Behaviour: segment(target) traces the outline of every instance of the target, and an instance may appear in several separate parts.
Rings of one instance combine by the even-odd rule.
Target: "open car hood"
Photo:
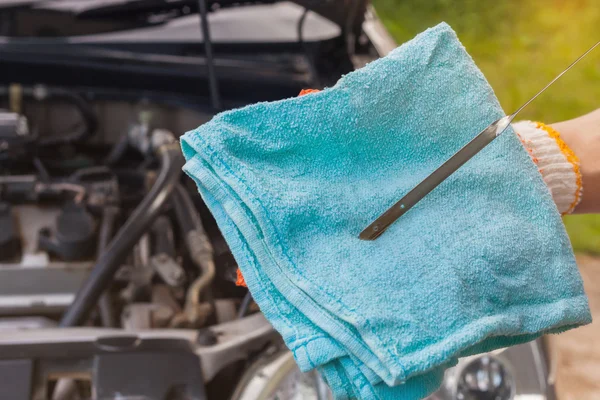
[[[187,5],[194,10],[197,8],[197,0],[5,0],[0,5],[1,9],[14,8],[34,8],[40,10],[50,10],[72,14],[79,18],[123,17],[130,13],[134,13],[146,11],[151,11],[164,8],[167,3],[171,7]],[[370,0],[294,0],[292,1],[319,14],[340,26],[344,31],[356,33],[360,32],[367,6]],[[249,2],[239,5],[239,0],[208,0],[209,10],[213,7],[247,7],[256,4],[278,3],[284,0],[270,0]]]

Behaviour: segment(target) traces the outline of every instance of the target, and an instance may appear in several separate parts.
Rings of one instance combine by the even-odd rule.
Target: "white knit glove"
[[[557,131],[542,123],[529,121],[520,121],[512,125],[540,172],[551,193],[559,211],[562,215],[571,213],[580,201],[582,196],[582,181],[579,160],[574,153],[561,138]]]

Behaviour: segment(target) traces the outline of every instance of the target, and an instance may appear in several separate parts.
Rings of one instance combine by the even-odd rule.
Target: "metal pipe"
[[[244,297],[240,306],[238,313],[238,319],[244,318],[247,314],[250,305],[253,299],[251,294],[249,290]]]
[[[199,12],[205,50],[207,70],[208,72],[209,86],[212,106],[217,110],[221,108],[221,104],[218,85],[214,63],[208,18],[207,13],[207,7],[206,0],[198,0]]]
[[[205,244],[208,239],[204,237],[195,230],[188,233],[186,238],[186,242],[190,251],[190,255],[192,259],[202,270],[201,275],[193,281],[187,293],[186,302],[184,311],[190,316],[190,320],[195,320],[196,312],[200,304],[201,293],[207,288],[212,281],[215,275],[215,264],[212,258],[212,247],[210,258],[206,254]]]
[[[129,217],[97,261],[90,275],[83,284],[72,303],[63,316],[59,324],[60,327],[68,327],[80,325],[84,322],[106,288],[113,278],[116,272],[131,250],[132,246],[137,242],[159,214],[162,207],[174,189],[178,180],[183,163],[183,159],[179,146],[175,141],[158,147],[160,162],[160,172],[152,188]]]
[[[200,270],[201,274],[190,286],[187,293],[184,312],[189,322],[193,324],[200,319],[199,313],[204,311],[200,306],[201,293],[207,288],[212,281],[215,275],[215,265],[213,257],[213,249],[210,241],[203,227],[200,216],[194,205],[192,200],[184,187],[179,184],[173,194],[172,199],[177,219],[180,226],[183,231],[184,238],[191,258],[194,263]]]

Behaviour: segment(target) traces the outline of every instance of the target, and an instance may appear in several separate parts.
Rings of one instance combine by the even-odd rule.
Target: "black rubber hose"
[[[45,87],[38,89],[30,87],[24,87],[22,90],[22,95],[28,98],[32,98],[38,101],[57,100],[63,101],[72,105],[77,109],[81,116],[84,124],[83,128],[80,129],[67,135],[47,138],[39,138],[36,143],[41,146],[53,145],[81,141],[89,138],[95,133],[98,127],[98,119],[96,114],[90,103],[78,94],[69,90],[53,87]],[[4,95],[5,90],[0,90],[0,95]]]
[[[178,143],[169,143],[161,146],[158,150],[160,161],[160,172],[152,188],[122,226],[98,260],[77,294],[73,302],[66,311],[59,324],[60,327],[68,327],[77,326],[85,322],[90,312],[96,305],[99,299],[134,245],[147,230],[159,214],[162,207],[175,188],[179,178],[184,161]]]
[[[49,99],[54,98],[68,102],[77,108],[83,120],[83,127],[69,134],[61,136],[46,138],[40,138],[37,145],[46,146],[78,142],[85,140],[94,135],[98,127],[98,121],[94,110],[88,102],[77,94],[66,91],[61,91],[56,93],[50,93]]]
[[[173,227],[170,219],[166,216],[162,215],[155,220],[151,227],[152,237],[152,243],[154,251],[153,254],[165,254],[174,258],[176,255]]]
[[[98,257],[105,251],[113,234],[113,230],[119,211],[117,207],[109,206],[103,209],[99,236],[97,253]],[[100,298],[98,303],[102,325],[105,327],[116,327],[117,325],[116,315],[107,289]]]

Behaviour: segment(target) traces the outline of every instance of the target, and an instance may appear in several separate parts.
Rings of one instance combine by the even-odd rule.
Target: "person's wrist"
[[[593,112],[572,120],[557,123],[550,125],[555,129],[560,132],[563,139],[573,150],[580,160],[583,188],[585,194],[582,198],[580,203],[573,212],[578,213],[590,213],[599,212],[600,202],[600,109]]]

